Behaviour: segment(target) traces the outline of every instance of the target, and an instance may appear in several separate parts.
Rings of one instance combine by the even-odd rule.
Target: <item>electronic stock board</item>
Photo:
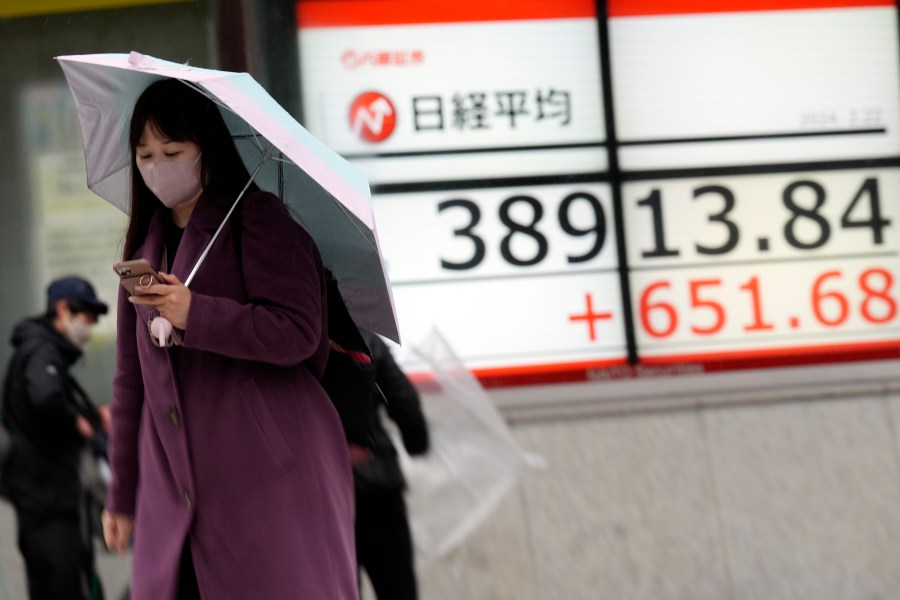
[[[426,3],[407,0],[299,0],[297,13],[305,126],[369,176],[380,241],[394,292],[403,341],[415,341],[435,325],[488,387],[900,358],[900,256],[900,58],[897,4],[883,1],[686,0],[681,2],[619,0],[601,4],[581,0]],[[417,361],[406,351],[400,356],[413,372]]]

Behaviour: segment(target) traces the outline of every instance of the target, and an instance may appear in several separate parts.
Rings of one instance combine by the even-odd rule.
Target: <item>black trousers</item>
[[[17,510],[19,547],[25,564],[30,600],[88,600],[93,582],[93,554],[83,530],[83,526],[77,514],[67,515],[37,515]]]
[[[379,600],[417,600],[417,587],[414,569],[412,542],[402,490],[371,487],[356,488],[356,543],[358,564],[366,573]]]

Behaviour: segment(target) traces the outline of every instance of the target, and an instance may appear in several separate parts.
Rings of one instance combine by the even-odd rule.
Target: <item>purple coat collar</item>
[[[177,276],[181,281],[185,281],[227,213],[231,205],[203,194],[192,212],[186,227],[173,265],[169,265],[167,271]],[[135,253],[134,258],[146,258],[155,268],[160,269],[163,254],[164,234],[164,219],[169,218],[167,210],[160,205],[151,220],[145,240]]]

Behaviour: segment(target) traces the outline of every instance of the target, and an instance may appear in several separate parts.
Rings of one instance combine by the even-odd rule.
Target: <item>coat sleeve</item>
[[[31,406],[29,408],[34,416],[35,422],[40,424],[33,431],[45,441],[55,441],[61,438],[70,438],[78,436],[75,424],[77,412],[67,397],[66,382],[66,368],[57,352],[49,345],[44,345],[28,358],[24,365],[24,383]]]
[[[136,340],[136,309],[128,300],[124,288],[119,289],[117,318],[116,360],[112,400],[110,405],[111,421],[108,450],[112,476],[106,502],[108,510],[113,513],[128,515],[134,514],[138,474],[138,433],[144,397],[144,387]]]
[[[389,348],[377,335],[366,332],[365,340],[371,351],[376,374],[376,382],[383,395],[382,399],[386,406],[389,417],[395,422],[400,430],[404,446],[410,455],[424,454],[429,449],[429,434],[427,424],[421,409],[419,396],[415,388],[394,360]]]
[[[230,298],[193,293],[183,340],[184,347],[212,352],[238,359],[257,361],[284,367],[295,366],[315,356],[323,368],[327,347],[327,332],[324,271],[316,245],[307,232],[293,220],[280,200],[272,194],[258,193],[243,200],[240,237],[242,273],[249,303],[243,304]]]

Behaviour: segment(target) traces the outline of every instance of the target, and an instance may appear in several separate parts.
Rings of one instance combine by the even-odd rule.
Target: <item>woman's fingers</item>
[[[107,546],[111,550],[116,550],[118,545],[118,532],[116,520],[108,511],[104,510],[102,513],[101,518],[103,528],[104,540]]]
[[[176,275],[160,273],[160,277],[167,283],[161,284],[154,284],[147,286],[135,286],[136,294],[129,297],[129,301],[135,304],[157,308],[161,316],[166,317],[176,328],[185,329],[191,300],[191,292],[180,280]]]
[[[108,548],[113,547],[114,537],[114,524],[108,512],[105,509],[101,514],[101,518],[104,540]]]
[[[144,286],[138,285],[134,287],[137,296],[132,296],[132,298],[144,298],[156,296],[164,296],[172,292],[173,285],[162,283],[157,283]]]
[[[175,275],[171,273],[159,273],[164,282],[170,285],[182,285],[181,280]]]
[[[130,518],[121,517],[117,526],[119,533],[119,540],[118,551],[120,556],[124,556],[128,548],[133,531],[133,523]]]
[[[104,510],[101,517],[103,527],[104,539],[109,549],[117,552],[120,556],[124,556],[127,550],[133,531],[133,520],[129,517],[112,514]]]

